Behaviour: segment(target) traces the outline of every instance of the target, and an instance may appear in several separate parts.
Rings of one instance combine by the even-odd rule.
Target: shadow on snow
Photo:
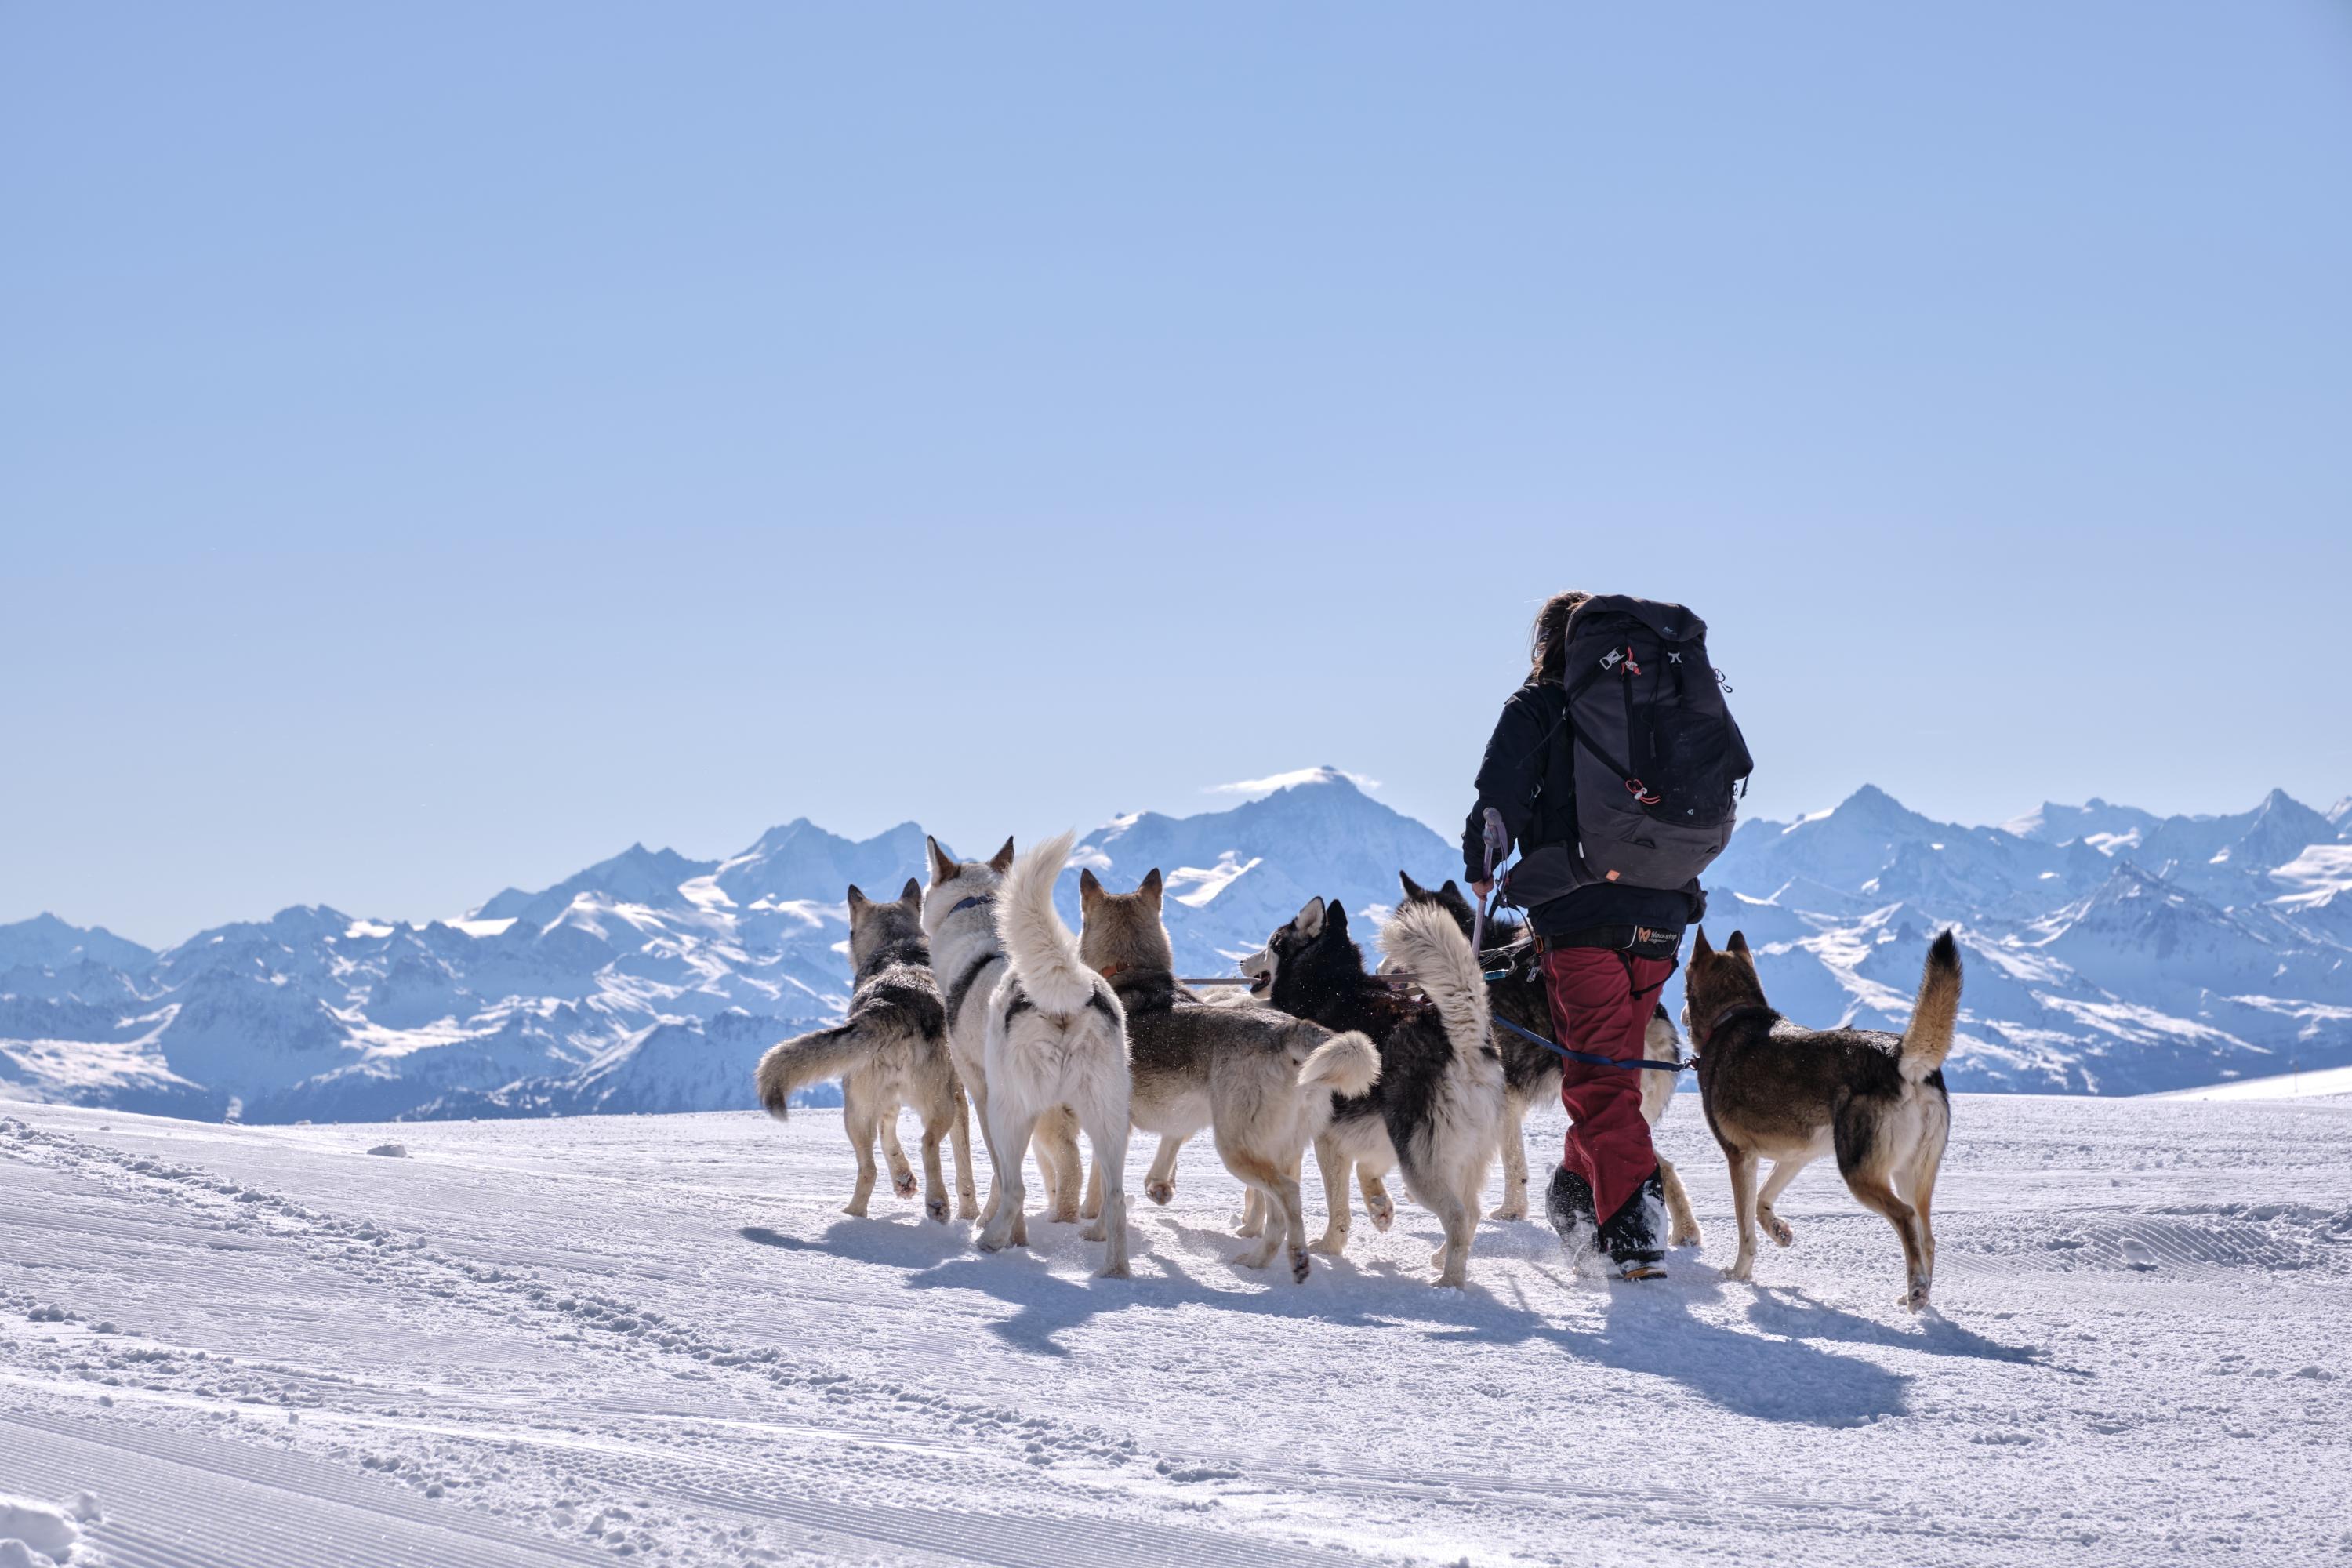
[[[1759,1419],[1835,1428],[1906,1413],[1909,1376],[1816,1342],[2046,1366],[2042,1352],[1990,1340],[1931,1313],[1914,1329],[1883,1323],[1785,1289],[1755,1288],[1746,1331],[1695,1315],[1693,1306],[1720,1299],[1725,1288],[1713,1268],[1690,1264],[1666,1282],[1598,1291],[1534,1261],[1509,1242],[1502,1250],[1559,1286],[1560,1304],[1603,1303],[1594,1322],[1570,1323],[1475,1283],[1463,1293],[1433,1289],[1424,1270],[1321,1258],[1307,1285],[1292,1286],[1277,1259],[1261,1289],[1222,1288],[1195,1277],[1185,1265],[1196,1258],[1227,1268],[1246,1245],[1223,1233],[1192,1227],[1161,1214],[1131,1220],[1158,1247],[1136,1248],[1137,1277],[1129,1280],[1076,1279],[1052,1271],[1046,1255],[1062,1251],[1077,1228],[1031,1217],[1034,1251],[973,1256],[968,1227],[840,1219],[814,1242],[754,1226],[740,1229],[745,1240],[788,1251],[810,1251],[907,1271],[909,1289],[976,1291],[1016,1309],[987,1327],[1010,1346],[1029,1354],[1063,1358],[1071,1352],[1059,1337],[1101,1315],[1136,1307],[1202,1309],[1273,1319],[1311,1321],[1381,1331],[1415,1331],[1439,1343],[1544,1344],[1580,1363],[1676,1383],[1717,1407]]]

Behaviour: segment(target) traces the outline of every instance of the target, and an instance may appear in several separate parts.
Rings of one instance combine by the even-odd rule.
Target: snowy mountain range
[[[845,886],[887,897],[923,868],[923,831],[912,822],[856,842],[797,819],[721,860],[635,846],[544,890],[504,889],[461,919],[411,926],[308,905],[205,931],[163,952],[45,915],[0,929],[0,1096],[276,1122],[745,1109],[751,1065],[769,1044],[837,1016],[846,1001]],[[2101,801],[2044,807],[1996,829],[1935,823],[1867,785],[1834,808],[1790,823],[1745,822],[1708,879],[1716,933],[1745,928],[1775,1004],[1805,1023],[1900,1027],[1933,931],[1958,926],[1969,967],[1954,1088],[2112,1094],[2173,1089],[2352,1061],[2352,800],[2320,814],[2277,792],[2238,816],[2163,817]],[[1316,893],[1377,919],[1395,899],[1399,868],[1433,884],[1461,870],[1452,844],[1328,767],[1276,777],[1262,798],[1196,816],[1120,816],[1082,840],[1064,895],[1076,924],[1075,867],[1089,866],[1116,888],[1161,868],[1181,968],[1218,974]]]

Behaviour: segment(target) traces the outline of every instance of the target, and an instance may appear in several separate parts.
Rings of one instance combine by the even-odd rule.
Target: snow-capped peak
[[[1256,798],[1301,786],[1343,784],[1363,791],[1378,790],[1380,782],[1368,776],[1325,765],[1276,773],[1261,778],[1206,786],[1203,793]]]

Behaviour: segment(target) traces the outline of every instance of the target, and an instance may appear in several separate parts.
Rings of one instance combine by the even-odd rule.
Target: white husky
[[[1114,989],[1080,960],[1078,942],[1053,908],[1053,891],[1076,838],[1067,831],[1016,858],[999,889],[995,915],[1008,965],[989,1002],[983,1051],[990,1147],[995,1164],[993,1210],[978,1240],[983,1251],[1027,1243],[1022,1165],[1040,1115],[1055,1106],[1069,1105],[1090,1142],[1105,1183],[1101,1211],[1083,1236],[1107,1241],[1102,1275],[1123,1278],[1129,1274],[1124,1174],[1129,1122],[1130,1082],[1125,1014]]]
[[[944,994],[949,1050],[993,1161],[995,1152],[989,1129],[984,1051],[987,1005],[1006,966],[995,913],[1000,882],[1015,857],[1011,838],[989,860],[956,860],[927,837],[929,883],[923,895],[922,925],[931,945],[932,963]],[[1033,1142],[1053,1220],[1070,1222],[1078,1219],[1083,1163],[1077,1142],[1077,1121],[1067,1107],[1055,1107],[1040,1117]],[[986,1220],[994,1215],[998,1200],[993,1189],[984,1208],[964,1211],[962,1217]]]

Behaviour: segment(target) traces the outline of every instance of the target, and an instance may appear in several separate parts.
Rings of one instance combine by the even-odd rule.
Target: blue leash
[[[1696,1067],[1696,1058],[1680,1062],[1649,1059],[1620,1059],[1567,1048],[1497,1016],[1491,1016],[1492,1022],[1567,1059],[1586,1064],[1631,1070],[1657,1070],[1676,1073]]]

